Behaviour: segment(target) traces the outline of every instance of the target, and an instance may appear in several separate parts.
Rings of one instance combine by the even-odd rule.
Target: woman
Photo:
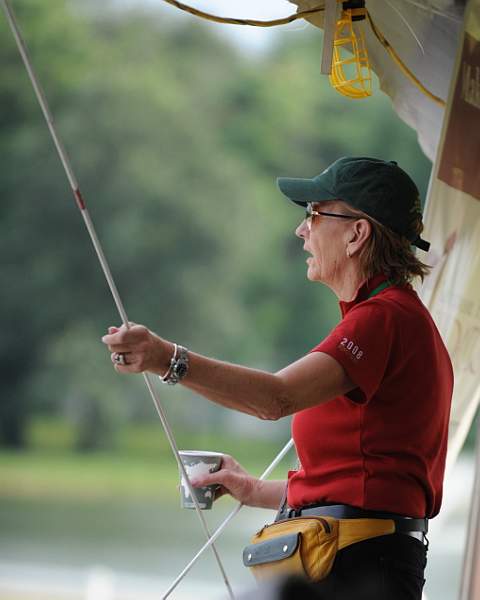
[[[435,516],[440,509],[453,378],[449,357],[433,321],[409,283],[429,270],[413,253],[412,244],[426,251],[430,245],[419,237],[423,227],[418,191],[411,178],[394,163],[363,157],[343,157],[313,179],[279,178],[278,187],[290,200],[307,209],[307,216],[296,231],[307,253],[307,279],[328,285],[338,297],[343,320],[307,355],[274,374],[222,362],[182,349],[141,326],[111,328],[103,340],[108,346],[118,373],[154,372],[168,383],[180,383],[218,404],[272,421],[293,414],[292,429],[300,464],[298,470],[288,472],[288,505],[282,510],[281,517],[323,515],[346,519],[394,517],[399,532],[359,542],[338,552],[330,575],[316,586],[323,599],[421,600],[426,560],[426,519]],[[221,471],[191,482],[198,486],[217,483],[222,491],[248,505],[276,509],[282,498],[286,482],[259,481],[245,472],[232,457],[225,457]]]

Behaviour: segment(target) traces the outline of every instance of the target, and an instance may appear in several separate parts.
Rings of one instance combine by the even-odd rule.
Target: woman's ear
[[[353,222],[349,232],[349,234],[346,251],[348,257],[351,257],[361,250],[369,238],[372,230],[370,222],[366,219],[358,219]]]

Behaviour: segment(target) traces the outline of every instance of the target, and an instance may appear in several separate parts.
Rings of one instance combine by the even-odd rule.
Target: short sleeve
[[[390,310],[378,303],[369,302],[359,305],[351,309],[325,340],[315,347],[311,352],[322,352],[328,354],[340,363],[351,380],[357,387],[347,395],[352,401],[362,404],[369,402],[382,383],[393,350],[394,330]]]

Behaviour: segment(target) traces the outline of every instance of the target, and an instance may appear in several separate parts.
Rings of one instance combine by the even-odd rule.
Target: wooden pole
[[[464,557],[460,596],[460,600],[475,600],[480,598],[480,572],[478,566],[478,562],[480,558],[480,418],[478,418],[478,423],[476,435],[475,476],[473,491],[471,497],[470,513],[467,530],[467,538]]]
[[[321,73],[329,75],[331,74],[332,59],[333,57],[334,41],[335,30],[337,18],[337,0],[325,0],[324,25],[324,33],[321,66]]]

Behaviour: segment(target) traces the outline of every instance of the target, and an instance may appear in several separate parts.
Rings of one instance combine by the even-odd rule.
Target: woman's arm
[[[275,420],[329,400],[336,396],[345,394],[355,387],[340,364],[327,354],[316,352],[309,354],[274,374],[224,362],[189,352],[189,368],[187,374],[181,383],[191,389],[217,404],[265,419]],[[109,348],[112,353],[126,353],[127,365],[114,365],[117,371],[123,373],[134,373],[149,371],[159,375],[165,374],[174,351],[173,344],[161,338],[143,326],[133,325],[128,329],[123,326],[119,329],[109,328],[109,334],[101,339]]]
[[[190,352],[189,354],[190,366],[187,375],[182,382],[185,386],[220,405],[253,415],[262,419],[275,420],[306,408],[320,404],[335,397],[346,393],[354,388],[344,370],[336,360],[323,353],[311,353],[274,374],[212,359]]]

